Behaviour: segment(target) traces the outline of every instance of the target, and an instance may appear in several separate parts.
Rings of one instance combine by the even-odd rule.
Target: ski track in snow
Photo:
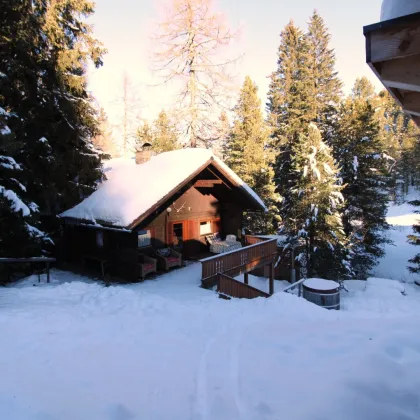
[[[214,345],[217,340],[218,335],[216,335],[206,342],[204,351],[200,359],[197,375],[196,394],[197,407],[195,416],[192,420],[198,419],[207,420],[208,418],[208,400],[207,389],[208,385],[207,374],[207,365],[210,351]]]

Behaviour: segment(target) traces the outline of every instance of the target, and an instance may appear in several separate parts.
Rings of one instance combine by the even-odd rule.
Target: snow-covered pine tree
[[[31,93],[31,87],[36,87],[36,59],[37,51],[34,45],[39,29],[38,20],[31,13],[31,2],[17,1],[15,2],[2,2],[0,6],[0,13],[2,20],[0,27],[0,257],[18,257],[41,256],[42,247],[49,239],[39,228],[39,217],[38,206],[31,198],[28,192],[28,182],[32,176],[27,168],[19,160],[20,153],[25,141],[25,129],[28,115],[33,109],[34,103],[28,100]]]
[[[301,133],[305,131],[312,120],[311,113],[311,78],[308,63],[308,44],[307,39],[302,30],[291,21],[281,32],[281,41],[278,51],[278,64],[277,69],[271,76],[267,107],[269,124],[272,128],[272,146],[275,152],[276,158],[274,165],[276,189],[279,194],[284,198],[279,210],[283,219],[288,210],[289,198],[286,193],[294,176],[290,169],[291,165],[291,147]]]
[[[30,94],[28,98],[32,103],[32,110],[23,115],[26,119],[23,143],[20,159],[31,172],[31,181],[28,186],[28,193],[38,202],[42,213],[51,216],[75,204],[95,190],[97,183],[102,177],[100,158],[93,145],[91,140],[98,132],[96,113],[87,90],[86,70],[89,60],[96,66],[102,65],[101,55],[105,52],[101,45],[92,35],[92,27],[84,20],[93,13],[93,3],[86,0],[65,0],[45,1],[35,0],[31,2],[29,14],[38,19],[40,25],[37,36],[32,42],[38,53],[34,59],[37,65],[34,82],[29,85]]]
[[[344,217],[345,232],[351,239],[354,255],[352,259],[352,268],[358,278],[366,278],[383,253],[384,244],[388,242],[386,232],[389,227],[386,221],[386,216],[388,197],[387,185],[389,164],[392,164],[387,155],[380,137],[380,129],[374,104],[369,99],[353,94],[342,103],[332,142],[335,160],[340,163],[340,175],[345,186],[343,192],[346,202]]]
[[[349,254],[342,219],[342,211],[344,207],[343,189],[339,177],[339,169],[333,158],[331,149],[322,139],[321,133],[315,124],[311,123],[308,129],[308,135],[301,134],[292,147],[292,162],[291,169],[295,175],[294,180],[289,185],[288,195],[291,202],[288,212],[283,222],[283,229],[288,238],[286,250],[293,248],[298,253],[297,257],[308,277],[318,276],[329,279],[341,279],[350,274]]]
[[[342,85],[335,67],[336,62],[335,51],[330,46],[331,36],[322,17],[315,10],[310,18],[306,35],[306,39],[308,46],[308,66],[309,72],[311,93],[309,98],[311,105],[311,120],[315,122],[323,134],[324,138],[328,139],[332,121],[335,117],[342,93]]]
[[[239,99],[234,111],[234,121],[232,130],[225,147],[225,160],[229,167],[233,170],[262,198],[269,210],[267,214],[245,214],[245,227],[252,233],[273,233],[277,227],[279,219],[278,214],[278,204],[280,197],[275,191],[275,187],[273,179],[274,173],[272,166],[274,159],[273,150],[269,148],[270,136],[270,130],[264,120],[261,108],[261,101],[258,96],[258,88],[248,75],[242,87]]]
[[[409,242],[414,245],[419,246],[420,246],[420,222],[413,226],[413,234],[408,237]],[[409,260],[410,265],[408,267],[409,271],[413,273],[420,273],[420,253]],[[420,207],[420,200],[418,200],[410,202],[413,206]],[[417,214],[420,214],[420,211],[416,211]]]

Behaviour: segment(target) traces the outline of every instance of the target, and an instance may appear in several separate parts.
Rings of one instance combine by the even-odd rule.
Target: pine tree
[[[408,237],[409,241],[412,245],[420,246],[420,223],[415,224],[413,228],[414,233]],[[420,273],[420,253],[408,261],[411,265],[407,268],[413,273]],[[420,200],[410,202],[413,206],[420,207]],[[417,214],[420,214],[420,212],[416,211]]]
[[[312,122],[308,129],[308,135],[301,134],[292,147],[292,162],[291,169],[295,175],[294,181],[289,186],[288,194],[292,204],[283,222],[283,229],[288,237],[288,249],[296,248],[301,250],[297,258],[308,277],[317,276],[332,279],[342,278],[350,273],[346,237],[343,227],[342,216],[342,211],[344,207],[343,188],[339,179],[339,169],[332,156],[332,150],[322,139],[320,131]]]
[[[303,32],[291,21],[284,29],[281,34],[281,41],[278,52],[278,68],[271,76],[267,107],[268,113],[268,120],[272,128],[272,146],[275,152],[276,158],[274,163],[275,179],[277,191],[284,199],[278,209],[283,220],[288,213],[290,202],[287,192],[295,174],[291,172],[291,151],[293,144],[302,133],[304,133],[312,119],[311,108],[311,81],[308,66],[308,42]]]
[[[344,221],[345,232],[352,239],[354,255],[351,265],[358,278],[366,278],[384,252],[383,247],[387,241],[386,232],[389,227],[386,221],[386,216],[388,197],[387,191],[388,175],[387,166],[389,162],[380,137],[380,130],[374,104],[363,97],[353,95],[342,103],[332,142],[336,161],[340,163],[340,175],[345,186],[343,192],[346,202]]]
[[[178,133],[174,124],[168,116],[166,112],[162,110],[151,126],[146,120],[143,124],[137,131],[136,138],[136,147],[139,148],[146,144],[150,144],[153,151],[158,154],[161,153],[175,150],[179,148],[180,146],[178,142]]]
[[[0,13],[2,17],[0,59],[1,82],[0,87],[1,107],[15,119],[9,122],[15,144],[19,145],[12,157],[23,168],[21,184],[26,188],[27,205],[31,211],[39,207],[40,214],[54,217],[58,212],[75,204],[94,190],[102,175],[100,160],[90,140],[97,133],[96,113],[86,89],[85,70],[89,59],[97,66],[101,65],[102,48],[91,35],[91,27],[82,20],[93,12],[92,4],[83,0],[30,1],[18,0],[11,2],[0,2]],[[25,249],[30,242],[21,240],[21,247]],[[32,234],[39,235],[35,229],[31,229]],[[24,197],[22,191],[18,197]]]
[[[311,104],[311,120],[317,123],[318,127],[325,136],[328,135],[332,121],[337,112],[337,108],[340,102],[342,91],[341,92],[342,84],[335,69],[336,60],[334,51],[330,46],[331,37],[322,17],[315,10],[310,19],[306,36],[306,40],[308,45],[308,64],[311,92],[309,99]]]
[[[140,149],[144,146],[142,145],[148,144],[152,145],[152,144],[154,140],[153,127],[146,121],[144,121],[142,125],[137,129],[136,138],[136,149]]]
[[[269,148],[270,136],[270,130],[264,120],[261,109],[261,102],[258,96],[258,88],[248,75],[241,90],[239,100],[234,110],[235,113],[233,127],[225,148],[226,163],[252,188],[256,191],[266,204],[269,210],[267,214],[263,216],[248,214],[245,218],[245,226],[251,233],[274,233],[279,220],[277,207],[280,197],[276,193],[273,179],[274,173],[272,166],[274,159],[273,151]]]
[[[42,213],[53,215],[75,204],[95,190],[98,181],[102,176],[100,160],[91,140],[98,132],[97,120],[92,98],[87,93],[86,69],[89,60],[97,67],[102,65],[102,55],[105,51],[102,46],[92,35],[92,27],[84,21],[93,13],[93,3],[86,0],[57,0],[53,1],[33,1],[32,13],[40,17],[42,21],[41,42],[35,46],[39,51],[40,72],[37,86],[30,86],[36,92],[36,111],[28,124],[26,131],[28,137],[22,152],[22,161],[35,174],[28,190],[39,203]]]
[[[174,124],[170,120],[163,109],[159,114],[157,118],[154,122],[153,132],[152,149],[157,153],[161,153],[175,150],[179,148],[178,139],[178,135]]]
[[[359,99],[370,100],[374,99],[376,95],[374,86],[373,85],[366,77],[360,77],[362,78],[357,78],[352,89],[351,96],[356,99]]]
[[[32,105],[28,99],[31,85],[36,83],[36,68],[30,68],[35,60],[37,52],[33,43],[39,36],[40,25],[38,19],[31,14],[31,8],[29,2],[17,1],[15,2],[1,2],[0,7],[0,13],[2,20],[0,27],[0,257],[15,257],[40,256],[42,247],[48,239],[44,233],[39,230],[39,216],[38,205],[32,201],[28,194],[27,188],[30,177],[27,170],[19,159],[25,136],[25,126],[27,115]]]

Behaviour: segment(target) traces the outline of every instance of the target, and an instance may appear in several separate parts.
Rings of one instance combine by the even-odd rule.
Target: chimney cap
[[[145,142],[147,143],[143,143],[140,147],[139,145],[136,149],[136,152],[147,151],[151,150],[152,148],[152,144],[148,142]]]

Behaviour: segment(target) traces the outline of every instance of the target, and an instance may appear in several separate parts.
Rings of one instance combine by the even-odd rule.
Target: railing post
[[[247,286],[249,283],[249,276],[248,278],[249,274],[247,273],[245,273],[244,276],[244,282]]]
[[[274,264],[275,263],[271,262],[269,267],[270,267],[269,287],[269,294],[272,295],[274,294]]]

